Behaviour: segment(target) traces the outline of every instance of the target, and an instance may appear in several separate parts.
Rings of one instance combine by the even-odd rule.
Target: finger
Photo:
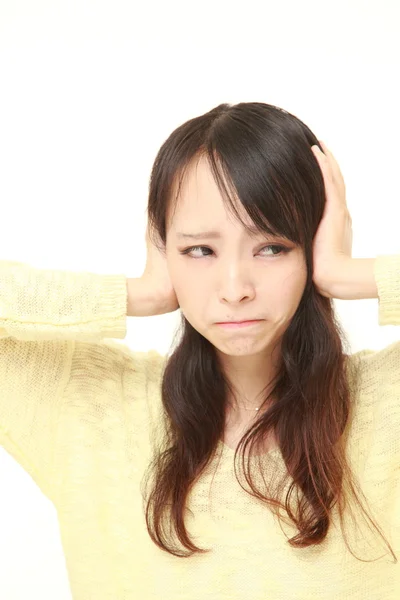
[[[326,181],[327,188],[332,181],[337,188],[338,196],[341,200],[342,204],[346,205],[346,191],[344,179],[338,163],[332,153],[327,147],[325,143],[321,140],[318,140],[324,150],[324,154],[315,150],[314,154],[320,158],[319,163],[323,172],[325,183]]]
[[[312,148],[317,158],[323,175],[326,197],[326,202],[323,217],[333,212],[334,214],[339,204],[346,205],[344,193],[339,192],[338,182],[334,176],[329,157],[317,150],[317,145]]]
[[[329,154],[330,152],[328,148],[325,143],[321,140],[319,140],[319,142],[322,147],[325,154]]]
[[[328,182],[328,181],[333,180],[333,173],[330,162],[328,156],[321,152],[317,145],[312,147],[314,154],[317,159],[323,174],[324,179]]]
[[[324,143],[320,141],[321,146],[325,149],[323,154],[317,150],[313,153],[318,157],[320,166],[323,174],[327,199],[326,211],[335,210],[339,204],[347,209],[346,192],[346,188],[343,177],[338,164],[333,155]],[[317,147],[316,145],[313,149]]]
[[[341,182],[343,178],[339,165],[333,154],[322,140],[319,140],[319,142],[322,147],[327,158],[334,178],[337,182]]]

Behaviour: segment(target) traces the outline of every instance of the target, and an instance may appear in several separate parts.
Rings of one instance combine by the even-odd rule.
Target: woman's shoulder
[[[346,355],[346,368],[350,387],[357,397],[363,397],[365,402],[365,398],[370,398],[369,404],[385,404],[387,408],[391,406],[400,412],[400,341],[395,341],[380,349],[375,349],[365,348],[353,354]]]
[[[397,376],[400,370],[400,340],[392,343],[380,349],[374,349],[366,348],[352,354],[346,355],[346,360],[348,367],[352,370],[358,370],[365,375],[369,375],[371,379],[388,375]]]
[[[79,342],[75,342],[75,356],[81,356],[80,362],[87,361],[87,364],[94,363],[88,359],[88,355],[96,356],[102,356],[106,361],[109,371],[110,365],[125,371],[142,372],[147,378],[156,380],[160,378],[166,363],[167,356],[162,354],[156,349],[151,349],[146,351],[133,349],[125,343],[109,339],[105,339],[101,342],[97,343]]]

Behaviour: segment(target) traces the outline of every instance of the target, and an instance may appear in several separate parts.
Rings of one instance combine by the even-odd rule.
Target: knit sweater
[[[71,589],[74,600],[366,600],[400,600],[400,563],[395,563],[379,535],[370,528],[357,507],[354,516],[358,529],[348,528],[348,550],[335,508],[327,537],[320,545],[294,549],[287,541],[297,533],[289,521],[280,524],[268,507],[241,488],[233,470],[233,450],[220,441],[215,456],[190,492],[185,522],[190,535],[197,545],[211,552],[181,558],[165,552],[153,543],[146,529],[141,490],[141,481],[163,426],[160,382],[167,358],[154,350],[139,353],[112,339],[124,339],[127,329],[127,291],[126,276],[39,269],[20,262],[0,261],[0,444],[18,461],[56,508]],[[358,385],[351,384],[353,413],[349,425],[348,458],[367,501],[366,510],[378,523],[400,561],[400,341],[379,350],[363,350],[347,357],[351,364],[357,364]],[[376,257],[374,272],[378,291],[379,325],[400,325],[400,255]],[[279,447],[260,457],[263,476],[268,479],[286,470]]]

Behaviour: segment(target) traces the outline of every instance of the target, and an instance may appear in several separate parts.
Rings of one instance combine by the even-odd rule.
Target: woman
[[[360,259],[351,258],[352,234],[342,175],[333,155],[298,118],[277,107],[261,103],[223,104],[177,128],[160,148],[151,173],[148,207],[147,262],[142,278],[33,269],[22,263],[2,262],[0,272],[0,428],[2,445],[31,475],[56,507],[74,599],[242,599],[399,598],[400,574],[396,552],[400,550],[400,470],[399,343],[378,352],[365,350],[354,355],[345,353],[346,339],[335,318],[332,299],[379,298],[379,324],[400,324],[400,255]],[[109,340],[126,336],[126,316],[147,316],[179,310],[182,316],[182,332],[169,356],[133,351]]]

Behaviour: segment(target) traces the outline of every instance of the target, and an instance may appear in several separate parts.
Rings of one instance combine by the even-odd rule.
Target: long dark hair
[[[250,493],[264,502],[277,514],[282,508],[299,532],[288,541],[294,548],[320,544],[327,535],[331,520],[331,511],[336,505],[342,526],[346,504],[345,485],[367,515],[356,493],[357,484],[346,459],[346,438],[352,410],[351,393],[356,391],[358,368],[347,359],[348,341],[335,316],[332,300],[319,294],[313,282],[312,242],[322,216],[326,199],[322,174],[310,147],[316,144],[322,149],[316,137],[304,123],[283,109],[264,103],[252,102],[230,105],[225,103],[179,126],[160,147],[151,172],[148,205],[149,232],[153,242],[164,252],[167,232],[167,209],[176,203],[186,170],[197,158],[206,157],[224,201],[240,221],[233,197],[238,198],[255,225],[265,233],[285,237],[303,248],[307,267],[307,282],[298,308],[281,340],[281,367],[265,403],[273,396],[274,400],[242,437],[234,456],[236,478],[236,462],[242,448],[241,464]],[[186,556],[208,550],[197,547],[189,537],[184,521],[185,504],[191,488],[213,458],[224,431],[226,405],[230,384],[220,368],[214,346],[182,316],[181,339],[166,361],[161,386],[162,400],[167,427],[166,433],[146,474],[146,486],[152,481],[145,512],[147,527],[152,540],[162,549],[176,556]],[[245,459],[246,448],[250,448],[249,456],[272,430],[288,471],[274,494],[265,494],[256,486],[251,473],[252,462]],[[284,503],[279,498],[289,477],[291,482]],[[382,535],[397,563],[395,554],[375,522],[368,517],[373,527]],[[170,524],[182,548],[172,542]],[[290,502],[294,495],[298,501],[294,509]]]

